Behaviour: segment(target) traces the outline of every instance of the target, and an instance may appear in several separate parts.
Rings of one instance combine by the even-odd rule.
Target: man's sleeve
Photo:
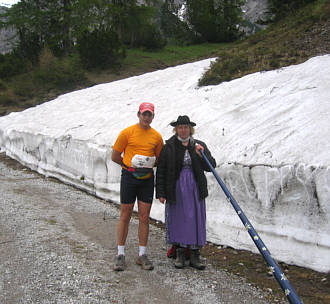
[[[163,145],[164,145],[162,137],[160,136],[158,144],[157,144],[155,152],[156,158],[158,158],[162,149]]]
[[[117,151],[122,153],[125,149],[127,145],[128,142],[127,137],[125,130],[123,130],[119,135],[114,145],[113,144],[113,149]]]

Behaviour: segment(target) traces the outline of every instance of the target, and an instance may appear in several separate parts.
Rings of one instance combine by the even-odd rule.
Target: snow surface
[[[325,272],[330,271],[330,155],[329,151],[330,109],[329,95],[330,91],[330,54],[313,58],[302,64],[267,72],[256,73],[215,86],[197,87],[198,80],[214,59],[209,59],[162,70],[62,95],[56,99],[18,113],[12,113],[0,119],[0,149],[25,165],[47,176],[53,176],[86,190],[102,198],[119,203],[120,167],[110,160],[111,148],[120,131],[124,128],[137,122],[137,106],[144,101],[154,102],[156,109],[156,115],[152,125],[166,139],[172,135],[172,129],[168,124],[179,115],[186,114],[197,124],[195,137],[206,142],[217,162],[217,171],[274,257],[279,260]],[[212,174],[208,172],[209,194],[207,201],[207,240],[215,243],[256,252],[255,246]],[[151,215],[154,219],[164,220],[164,206],[154,199]]]

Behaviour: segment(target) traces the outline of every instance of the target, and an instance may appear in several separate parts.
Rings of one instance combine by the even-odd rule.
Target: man
[[[147,258],[146,249],[149,232],[149,217],[154,191],[154,181],[153,168],[159,155],[163,145],[163,141],[161,135],[154,129],[150,125],[154,117],[154,104],[145,102],[140,105],[137,115],[139,122],[123,130],[119,135],[113,147],[112,157],[112,161],[122,166],[122,171],[120,191],[120,199],[121,203],[120,216],[117,229],[118,255],[116,256],[114,270],[121,271],[126,268],[125,257],[125,244],[128,232],[129,224],[136,198],[138,202],[138,208],[139,226],[138,230],[139,246],[139,255],[136,263],[146,270],[153,270],[153,263]]]

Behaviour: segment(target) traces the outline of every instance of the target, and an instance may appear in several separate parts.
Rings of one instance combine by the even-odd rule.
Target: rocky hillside
[[[11,38],[15,35],[15,33],[14,29],[0,29],[0,53],[3,54],[8,53],[12,48],[13,43],[8,40]],[[0,6],[0,14],[4,13],[7,8],[6,7]]]
[[[267,0],[249,0],[244,4],[243,9],[245,19],[249,20],[252,22],[256,23],[265,16],[266,13],[268,9],[267,6]]]
[[[268,10],[267,1],[268,0],[247,0],[243,7],[242,8],[243,12],[243,16],[247,23],[247,25],[244,30],[249,34],[251,34],[266,27],[266,25],[259,24],[261,20],[262,21],[266,20],[266,15]]]

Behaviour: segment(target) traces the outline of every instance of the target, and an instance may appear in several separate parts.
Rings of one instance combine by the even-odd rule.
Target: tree
[[[55,55],[65,55],[69,53],[73,45],[72,41],[71,32],[72,8],[79,0],[60,0],[56,1],[36,0],[22,0],[11,7],[6,14],[7,20],[4,25],[5,27],[13,26],[16,28],[19,42],[17,49],[18,53],[35,63],[42,48],[46,46],[50,48]]]
[[[239,32],[238,25],[241,21],[242,13],[241,6],[244,2],[241,0],[186,0],[186,18],[193,29],[207,41],[212,42],[226,42],[233,41],[238,38],[240,34]]]
[[[103,28],[98,28],[100,29],[95,29],[91,32],[86,30],[85,32],[81,34],[77,41],[77,47],[82,61],[87,68],[107,68],[112,67],[118,64],[121,59],[125,57],[125,52],[119,39],[117,33],[111,30]]]
[[[131,0],[116,0],[116,7],[113,14],[113,24],[123,42],[131,47],[145,47],[149,49],[162,48],[166,43],[155,21],[156,19],[157,10],[154,5],[153,1],[146,1],[146,4],[138,4],[137,1]]]
[[[160,9],[160,28],[163,33],[168,40],[177,44],[190,44],[198,41],[197,37],[192,30],[191,30],[186,22],[180,18],[179,14],[180,14],[181,5],[177,5],[173,0],[165,0],[163,4]]]
[[[5,20],[2,24],[2,27],[6,28],[6,27],[10,28],[11,27],[15,28],[18,38],[18,43],[15,52],[18,56],[30,59],[34,64],[37,60],[41,49],[40,44],[40,35],[34,33],[32,29],[28,25],[36,24],[37,15],[34,19],[29,14],[25,15],[24,11],[31,11],[31,6],[23,0],[18,4],[14,5],[9,9],[1,16],[5,18]]]

